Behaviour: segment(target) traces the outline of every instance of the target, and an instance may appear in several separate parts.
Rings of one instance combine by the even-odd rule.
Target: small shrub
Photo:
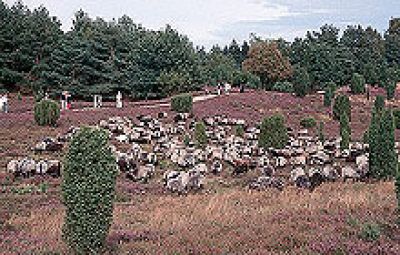
[[[379,225],[375,224],[368,223],[363,225],[361,231],[359,235],[359,237],[365,241],[371,242],[374,241],[378,240],[380,238],[381,232]]]
[[[322,144],[325,142],[324,125],[324,124],[321,120],[321,122],[319,122],[318,132],[318,136],[319,140]]]
[[[202,147],[204,147],[207,143],[207,139],[206,128],[203,122],[197,122],[195,126],[195,135],[194,133],[195,140],[197,144],[197,146]]]
[[[285,147],[288,141],[287,129],[284,123],[284,117],[281,115],[275,115],[264,119],[261,124],[261,130],[259,138],[259,147],[269,148],[270,147],[279,149]]]
[[[397,82],[393,81],[394,80],[390,80],[386,82],[386,86],[384,87],[386,87],[387,99],[391,100],[392,99],[395,97],[395,94]]]
[[[235,129],[236,136],[241,137],[243,137],[244,133],[244,130],[242,125],[237,125]]]
[[[400,165],[399,163],[397,170],[396,178],[395,183],[396,190],[396,194],[398,205],[398,216],[399,214],[398,220],[399,226],[400,224],[400,171],[399,167],[400,169]]]
[[[345,112],[342,112],[340,119],[340,131],[341,139],[340,146],[341,150],[348,149],[350,141],[351,133],[349,122],[347,116]]]
[[[68,152],[65,158],[64,165],[62,188],[62,194],[63,202],[66,208],[65,220],[63,227],[63,237],[66,242],[72,251],[77,254],[100,254],[104,245],[112,221],[113,205],[115,198],[115,188],[117,172],[117,166],[113,155],[108,143],[108,134],[103,130],[88,128],[83,128],[71,141]]]
[[[328,83],[327,83],[324,90],[324,106],[327,107],[331,107],[332,103],[332,99],[334,96],[336,89],[336,84],[332,82]]]
[[[192,111],[193,99],[192,95],[188,94],[183,94],[179,95],[172,97],[171,102],[171,109],[174,111],[181,113],[188,113]]]
[[[312,117],[307,117],[309,118],[305,118],[301,119],[300,124],[302,127],[307,128],[311,128],[315,127],[317,123],[315,119]]]
[[[22,96],[20,92],[18,92],[17,96],[17,100],[20,101],[22,101]]]
[[[40,126],[55,126],[60,116],[60,110],[58,105],[55,101],[51,100],[43,100],[35,104],[34,111],[34,115],[36,123]]]
[[[49,186],[50,185],[46,182],[44,183],[40,183],[38,187],[38,191],[41,193],[47,193]]]
[[[352,77],[350,86],[351,90],[352,93],[357,94],[361,94],[365,92],[365,84],[366,84],[364,76],[360,74],[356,73],[354,73]]]
[[[393,113],[395,124],[396,129],[400,129],[400,109],[393,109]]]
[[[293,86],[295,94],[299,97],[303,97],[309,93],[310,89],[311,81],[307,69],[304,68],[299,66],[294,67],[293,82]]]
[[[292,83],[287,81],[282,81],[284,82],[276,82],[271,90],[285,93],[293,93],[294,91],[293,85]]]
[[[340,116],[342,112],[345,112],[350,122],[351,120],[351,107],[349,97],[345,95],[338,95],[335,99],[335,101],[333,107],[333,116],[335,120],[340,120]]]
[[[383,110],[385,107],[385,99],[382,95],[378,95],[375,100],[374,104],[374,108],[379,115]]]
[[[185,146],[188,146],[191,141],[191,140],[190,136],[186,134],[184,137],[184,140],[183,138]]]

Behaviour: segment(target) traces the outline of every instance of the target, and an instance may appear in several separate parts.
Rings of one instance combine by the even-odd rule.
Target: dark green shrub
[[[301,119],[300,124],[302,127],[307,128],[311,128],[315,127],[317,123],[315,119],[312,117],[307,117],[309,118],[305,118]]]
[[[400,171],[399,167],[400,165],[398,165],[398,169],[397,171],[395,185],[396,189],[396,193],[398,205],[398,209],[399,215],[398,222],[400,225]]]
[[[334,96],[336,89],[336,84],[332,82],[328,83],[327,83],[324,90],[324,106],[327,107],[331,107],[332,103],[332,99]]]
[[[349,97],[345,95],[338,95],[335,99],[335,101],[333,107],[333,116],[335,120],[340,120],[340,116],[342,112],[345,112],[350,122],[351,120],[351,107]]]
[[[87,128],[83,128],[72,140],[64,162],[62,189],[63,202],[66,208],[66,213],[63,228],[63,238],[71,249],[77,254],[99,254],[104,246],[107,235],[112,222],[113,206],[115,199],[115,190],[117,171],[117,167],[115,159],[108,144],[108,134],[103,130]]]
[[[395,125],[396,129],[400,129],[400,109],[393,109],[393,118],[394,116]]]
[[[271,90],[285,93],[294,93],[293,84],[287,81],[282,81],[284,82],[276,82]]]
[[[193,99],[192,95],[188,94],[183,94],[179,95],[172,97],[171,102],[171,109],[174,111],[181,113],[188,113],[192,111]]]
[[[281,115],[274,115],[264,119],[261,124],[261,128],[259,138],[259,146],[266,148],[271,148],[270,147],[279,149],[285,147],[288,141],[288,136],[287,129],[284,123],[284,117]]]
[[[324,124],[321,120],[321,122],[319,122],[318,132],[318,136],[319,140],[322,144],[325,142],[324,125]]]
[[[351,80],[350,88],[352,93],[357,94],[361,94],[365,92],[365,86],[366,82],[364,76],[360,74],[356,73],[354,73]]]
[[[184,142],[185,146],[188,146],[189,145],[191,141],[190,136],[186,134],[184,137]]]
[[[22,101],[22,96],[20,92],[18,92],[17,96],[17,100],[20,101]]]
[[[236,136],[241,137],[243,137],[244,133],[244,129],[242,125],[237,125],[235,129]]]
[[[299,97],[303,97],[309,93],[311,84],[311,82],[307,69],[297,66],[294,68],[293,81],[293,86],[295,94]]]
[[[391,100],[392,99],[395,97],[395,94],[397,82],[392,80],[390,80],[386,82],[386,86],[384,87],[386,87],[387,99]]]
[[[363,225],[361,231],[359,235],[359,237],[365,241],[371,242],[379,239],[381,234],[380,225],[368,223]]]
[[[203,147],[207,145],[207,137],[205,124],[202,122],[197,122],[195,126],[195,133],[194,135],[196,143],[198,147]]]
[[[34,117],[37,124],[41,126],[55,126],[60,116],[60,110],[58,105],[55,101],[51,100],[41,100],[41,101],[35,104],[34,111]]]
[[[374,108],[379,115],[383,110],[385,107],[385,99],[382,95],[378,95],[375,100],[374,104]]]
[[[349,148],[349,145],[351,137],[351,131],[349,123],[349,121],[345,112],[342,112],[341,116],[340,117],[340,131],[341,139],[340,146],[341,150],[344,150]]]

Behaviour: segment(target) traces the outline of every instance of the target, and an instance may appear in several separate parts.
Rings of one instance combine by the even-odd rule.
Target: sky
[[[152,29],[160,29],[169,24],[180,32],[186,35],[197,45],[201,45],[209,48],[214,44],[226,45],[234,38],[238,41],[248,40],[252,33],[262,37],[271,39],[281,37],[291,42],[295,37],[303,37],[308,30],[316,30],[324,24],[332,24],[343,29],[349,25],[360,24],[364,26],[370,25],[382,32],[387,29],[389,18],[394,17],[400,17],[400,0],[273,0],[139,0],[25,0],[22,2],[32,8],[42,5],[49,10],[51,15],[57,16],[62,23],[63,30],[68,31],[72,25],[72,19],[75,12],[81,9],[88,13],[92,18],[99,17],[109,20],[120,17],[125,14],[131,17],[135,22]],[[15,0],[5,0],[10,6]]]

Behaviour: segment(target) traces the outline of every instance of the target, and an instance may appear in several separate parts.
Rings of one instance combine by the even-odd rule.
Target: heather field
[[[325,183],[312,192],[288,186],[282,193],[275,190],[251,191],[247,188],[248,181],[256,175],[252,171],[238,178],[226,173],[207,179],[205,188],[199,192],[181,196],[167,192],[160,180],[163,173],[157,172],[155,177],[148,184],[134,183],[120,176],[117,181],[117,192],[113,223],[107,241],[105,254],[400,254],[400,230],[396,223],[396,198],[393,182],[345,182]],[[27,179],[15,179],[6,172],[6,163],[12,159],[29,156],[35,159],[44,157],[62,159],[64,152],[56,153],[34,154],[30,147],[47,136],[55,136],[68,130],[70,126],[93,125],[112,116],[125,116],[133,118],[141,114],[157,115],[161,111],[169,113],[168,119],[173,118],[168,105],[164,106],[169,100],[146,102],[127,103],[123,109],[107,108],[92,110],[89,103],[78,103],[72,106],[77,110],[63,112],[56,127],[38,127],[34,122],[32,112],[32,98],[24,97],[19,101],[15,95],[11,95],[10,114],[0,113],[0,254],[70,254],[60,235],[65,209],[61,202],[60,179],[48,177],[34,177]],[[286,118],[286,124],[294,129],[300,129],[300,119],[310,116],[325,123],[325,129],[328,137],[338,137],[338,123],[332,119],[331,111],[323,106],[323,96],[315,94],[300,98],[277,92],[251,91],[242,94],[236,93],[194,103],[194,115],[197,119],[222,113],[234,118],[242,118],[251,124],[256,124],[264,117],[276,113],[282,113]],[[352,115],[352,140],[359,140],[368,126],[374,96],[384,94],[384,90],[374,89],[371,93],[371,101],[366,100],[365,95],[351,95]],[[399,97],[389,104],[395,107],[400,106]],[[116,144],[122,151],[125,146]]]

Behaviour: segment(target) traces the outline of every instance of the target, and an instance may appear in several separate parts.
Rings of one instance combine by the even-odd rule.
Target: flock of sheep
[[[158,170],[163,176],[163,182],[166,188],[172,192],[183,193],[193,190],[201,189],[206,183],[206,178],[226,172],[239,177],[250,171],[257,171],[259,177],[249,183],[250,188],[260,190],[271,188],[282,190],[288,184],[312,190],[325,181],[335,181],[339,179],[363,180],[368,177],[368,144],[358,143],[350,143],[350,150],[340,150],[340,139],[329,140],[322,143],[316,138],[310,135],[307,130],[301,130],[297,132],[288,129],[289,141],[285,149],[265,149],[258,146],[258,137],[261,130],[257,127],[247,127],[245,120],[229,118],[221,115],[209,117],[202,119],[206,127],[207,143],[203,148],[197,147],[192,136],[197,120],[188,114],[176,114],[171,122],[166,113],[159,113],[156,118],[146,115],[139,116],[133,120],[126,117],[113,117],[107,120],[101,120],[98,126],[109,131],[110,138],[116,143],[124,143],[129,144],[130,149],[125,152],[118,151],[117,146],[111,145],[112,150],[116,157],[117,164],[121,173],[127,178],[133,181],[148,182]],[[28,177],[34,174],[59,176],[61,169],[60,161],[50,160],[43,160],[36,162],[28,157],[19,161],[13,160],[8,164],[7,169],[16,176]],[[70,140],[73,135],[80,128],[71,128],[67,134],[55,139],[46,138],[34,147],[34,151],[57,151],[62,150],[64,143]],[[240,136],[234,132],[238,126],[243,127],[244,133]]]

